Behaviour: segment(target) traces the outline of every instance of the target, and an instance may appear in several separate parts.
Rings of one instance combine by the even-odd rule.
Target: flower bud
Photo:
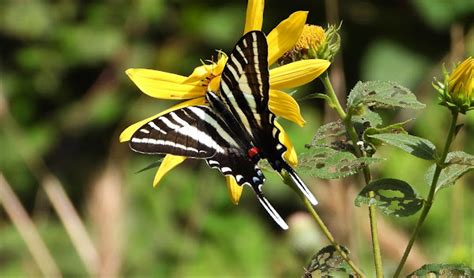
[[[461,63],[450,73],[444,70],[444,83],[437,82],[433,85],[440,94],[440,104],[448,107],[448,108],[456,110],[464,114],[468,111],[474,109],[474,85],[473,81],[474,65],[474,59],[471,56]]]

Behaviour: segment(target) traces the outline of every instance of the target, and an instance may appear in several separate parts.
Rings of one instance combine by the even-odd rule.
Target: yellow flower
[[[474,59],[470,56],[456,67],[448,77],[448,72],[445,72],[445,79],[444,84],[438,83],[435,87],[440,93],[441,103],[451,109],[455,109],[461,113],[465,113],[470,110],[474,109],[474,84],[473,80],[474,70]]]
[[[453,71],[449,77],[448,87],[448,91],[453,101],[457,104],[461,106],[471,107],[472,104],[474,104],[474,95],[473,91],[474,87],[473,78],[474,60],[471,56],[463,62]]]
[[[220,51],[217,61],[210,64],[206,64],[196,67],[188,77],[160,71],[145,69],[129,69],[125,72],[144,94],[160,99],[187,100],[160,113],[132,125],[125,129],[120,136],[120,142],[129,141],[134,132],[147,122],[159,116],[180,108],[192,105],[205,104],[204,96],[208,88],[215,91],[219,88],[220,78],[228,57]],[[317,59],[310,59],[292,63],[279,67],[270,70],[269,108],[275,115],[290,120],[303,127],[305,122],[301,115],[297,102],[289,95],[281,90],[285,89],[300,86],[313,80],[323,73],[330,65],[329,61]],[[292,48],[299,38],[306,20],[307,12],[300,11],[294,13],[288,18],[282,22],[268,34],[267,39],[269,47],[268,52],[268,60],[271,65],[286,52]],[[263,18],[264,0],[249,0],[247,10],[245,29],[245,33],[252,30],[261,30]],[[153,186],[157,185],[166,173],[184,161],[186,157],[166,155],[155,176]],[[296,153],[290,141],[288,136],[279,124],[274,122],[281,131],[280,139],[288,149],[284,158],[292,165],[296,165],[297,161]],[[226,177],[228,188],[233,202],[237,204],[241,195],[242,187],[238,185],[233,177]]]

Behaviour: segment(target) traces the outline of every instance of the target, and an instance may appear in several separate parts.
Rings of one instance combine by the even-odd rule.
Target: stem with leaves
[[[355,265],[349,257],[348,255],[340,246],[335,240],[334,238],[326,226],[313,207],[309,201],[303,196],[304,202],[306,208],[310,213],[313,218],[319,226],[326,237],[330,242],[336,249],[341,256],[348,264],[357,275],[359,277],[365,277],[365,276],[361,270]]]
[[[445,161],[451,144],[455,136],[456,132],[456,125],[459,112],[455,110],[452,110],[451,124],[444,147],[442,154],[436,165],[435,171],[433,177],[429,193],[427,199],[424,204],[420,217],[418,220],[414,230],[400,262],[393,277],[399,277],[402,270],[422,225],[427,217],[433,203],[439,178],[442,170],[446,167]]]
[[[357,277],[366,277],[363,273],[354,263],[349,257],[348,255],[335,240],[333,236],[323,221],[320,217],[315,210],[313,206],[292,181],[288,174],[284,173],[283,176],[283,181],[288,185],[296,192],[303,202],[306,208],[328,240],[334,247],[340,255],[347,263],[352,269],[356,273]]]
[[[326,90],[326,94],[328,97],[328,105],[335,110],[345,126],[347,132],[353,144],[355,151],[356,157],[363,157],[364,155],[357,144],[358,140],[358,136],[352,121],[352,117],[351,113],[346,113],[342,107],[337,97],[330,81],[327,71],[321,78]],[[375,206],[369,204],[369,215],[370,227],[372,238],[372,243],[375,269],[377,278],[383,277],[383,269],[379,243],[377,231],[376,210]],[[364,178],[366,184],[370,184],[371,176],[369,167],[366,165],[363,169]],[[373,198],[374,193],[370,191],[369,195]]]

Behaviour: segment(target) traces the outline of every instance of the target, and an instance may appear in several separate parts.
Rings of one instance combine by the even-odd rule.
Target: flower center
[[[310,25],[306,24],[303,28],[303,30],[298,41],[297,42],[294,48],[297,52],[304,49],[308,50],[309,49],[317,50],[325,40],[326,38],[325,32],[323,28],[319,26],[315,25]]]
[[[327,39],[325,30],[321,27],[316,25],[310,25],[306,24],[303,28],[302,32],[298,40],[292,49],[285,53],[278,61],[280,65],[287,64],[291,62],[297,61],[305,59],[312,59],[314,58],[327,59],[327,57],[321,57],[325,49],[327,49]]]

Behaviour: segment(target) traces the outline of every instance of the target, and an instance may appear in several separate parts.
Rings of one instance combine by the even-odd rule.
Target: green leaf
[[[403,122],[396,123],[386,126],[378,128],[375,127],[367,128],[364,133],[364,139],[367,140],[369,135],[381,134],[385,133],[389,133],[394,134],[392,133],[398,134],[402,133],[403,134],[407,134],[407,132],[404,128],[403,126],[407,123],[414,119],[410,119]]]
[[[410,274],[406,277],[470,277],[474,276],[474,271],[469,267],[463,264],[424,264],[421,268]]]
[[[449,164],[441,171],[436,187],[436,191],[448,187],[452,185],[460,178],[465,174],[470,171],[474,169],[474,156],[461,151],[457,151],[448,153],[446,160],[446,164]],[[425,181],[430,185],[431,185],[436,167],[436,164],[433,164],[428,170],[425,176]]]
[[[147,170],[154,169],[154,168],[158,168],[160,164],[161,164],[163,159],[159,159],[159,160],[152,163],[151,163],[143,168],[139,170],[136,172],[134,173],[137,174],[143,172]]]
[[[456,152],[452,152],[448,153],[445,163],[448,164],[455,164],[469,166],[474,167],[474,155],[461,151],[454,151]]]
[[[425,105],[417,101],[416,96],[411,91],[395,82],[387,81],[375,81],[361,82],[359,81],[351,91],[348,97],[347,105],[350,112],[355,111],[359,105],[364,105],[377,108],[391,108],[396,107],[416,109],[420,109],[425,107]]]
[[[377,146],[380,141],[376,139],[376,142],[372,142],[375,140],[370,140],[369,135],[379,134],[384,133],[400,133],[407,134],[407,132],[404,128],[403,126],[407,123],[413,119],[409,119],[409,120],[403,122],[397,123],[392,124],[387,126],[378,128],[376,127],[370,127],[365,129],[362,137],[364,141],[365,142],[371,147],[374,152],[375,152]]]
[[[298,102],[303,101],[314,99],[321,99],[326,100],[329,104],[331,100],[328,95],[327,95],[323,93],[312,93],[314,94],[310,94],[297,98],[297,100]]]
[[[399,148],[417,157],[428,160],[436,160],[436,148],[433,143],[426,139],[419,137],[406,134],[397,134],[385,133],[381,134],[368,135],[367,137],[379,140],[385,143]]]
[[[371,127],[376,127],[382,124],[383,122],[381,117],[378,113],[367,108],[362,111],[362,113],[358,113],[358,114],[353,116],[351,120],[355,123],[358,123],[363,125],[367,125]]]
[[[344,151],[338,151],[328,147],[312,147],[307,153],[303,153],[300,157],[299,172],[324,179],[336,179],[346,177],[355,174],[361,170],[364,166],[381,161],[383,159],[368,157],[364,157],[358,158],[352,153]]]
[[[333,245],[329,245],[321,249],[321,250],[311,257],[311,260],[305,268],[305,272],[304,277],[312,277],[311,275],[314,271],[317,277],[324,277],[328,276],[332,273],[338,271],[342,271],[348,274],[353,274],[352,270],[343,264],[343,259],[339,253]],[[349,250],[343,246],[339,247],[347,254],[349,254]]]
[[[346,137],[345,135],[346,133],[344,125],[341,120],[336,121],[327,123],[319,127],[314,136],[312,141],[311,146],[330,146],[332,142],[337,141],[344,141]]]
[[[382,179],[372,182],[365,187],[363,189],[358,195],[355,200],[355,205],[359,206],[363,203],[369,205],[376,205],[384,214],[404,217],[412,215],[422,208],[423,203],[423,199],[420,198],[409,184],[404,181],[395,179]],[[375,196],[373,199],[369,197],[370,190],[374,192]]]

